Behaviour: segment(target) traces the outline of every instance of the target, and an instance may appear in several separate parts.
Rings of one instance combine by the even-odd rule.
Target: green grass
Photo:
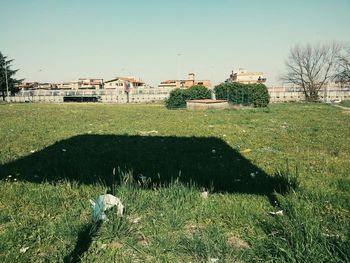
[[[344,100],[340,102],[339,105],[345,107],[349,107],[350,109],[350,100]]]
[[[272,105],[267,109],[207,111],[167,110],[161,105],[46,104],[0,104],[0,257],[5,262],[79,262],[208,262],[217,258],[221,262],[350,262],[350,115],[331,105],[315,104],[288,104]],[[110,222],[97,226],[92,223],[90,200],[105,192],[112,192],[121,199],[126,209],[124,218],[118,218],[112,210],[108,215]],[[283,216],[271,216],[269,212],[283,210]],[[203,190],[210,191],[207,199],[200,197]]]

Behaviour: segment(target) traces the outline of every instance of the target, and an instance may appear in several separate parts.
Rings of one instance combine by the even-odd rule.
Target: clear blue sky
[[[194,72],[198,78],[211,79],[217,83],[227,78],[231,70],[239,66],[252,71],[263,71],[268,79],[268,84],[278,84],[278,77],[284,72],[284,62],[291,47],[298,43],[309,43],[328,42],[334,40],[350,42],[350,0],[298,0],[290,1],[276,0],[272,1],[196,0],[94,0],[0,0],[0,51],[14,60],[14,68],[20,68],[17,76],[30,81],[38,80],[54,82],[72,80],[82,77],[94,77],[108,79],[121,75],[136,76],[151,84],[156,85],[162,80],[186,77],[188,72]]]

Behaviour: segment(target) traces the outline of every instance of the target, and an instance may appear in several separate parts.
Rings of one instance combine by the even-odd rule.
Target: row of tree
[[[293,84],[300,88],[304,94],[307,101],[318,101],[320,90],[324,88],[331,80],[346,85],[350,85],[350,46],[337,42],[333,42],[329,44],[321,44],[313,45],[309,44],[303,45],[297,45],[292,48],[286,62],[286,73],[282,78],[283,82]]]

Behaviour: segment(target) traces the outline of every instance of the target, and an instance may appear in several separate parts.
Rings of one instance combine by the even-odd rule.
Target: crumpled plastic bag
[[[269,214],[274,215],[282,216],[283,214],[283,210],[280,210],[276,212],[269,212]]]
[[[122,217],[123,215],[124,206],[123,205],[119,198],[116,197],[110,194],[103,194],[105,195],[101,195],[94,201],[90,199],[90,203],[92,204],[93,212],[93,218],[94,222],[102,220],[105,221],[109,221],[105,213],[105,211],[112,208],[112,207],[116,207],[117,209],[117,215]]]

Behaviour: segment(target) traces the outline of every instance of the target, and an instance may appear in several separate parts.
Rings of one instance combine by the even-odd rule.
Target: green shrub
[[[186,101],[188,100],[201,99],[209,99],[211,98],[211,94],[208,88],[207,88],[203,86],[193,86],[188,89],[182,89],[178,88],[171,91],[170,94],[169,98],[167,99],[165,104],[168,109],[185,108],[186,106]]]
[[[249,90],[250,88],[250,94],[252,97],[252,102],[255,108],[256,107],[267,107],[270,98],[269,95],[267,88],[264,84],[251,84]]]
[[[222,99],[227,100],[233,104],[252,105],[255,107],[266,107],[269,102],[269,96],[267,88],[264,84],[253,84],[231,83],[222,83],[214,88],[217,99]]]
[[[173,90],[172,90],[169,97],[166,101],[166,107],[169,109],[179,108],[183,108],[186,107],[186,100],[190,99],[189,98],[189,95],[187,91],[188,90],[178,88]]]
[[[211,97],[211,93],[209,89],[204,86],[196,85],[191,87],[186,91],[188,91],[189,97],[190,100],[201,99],[210,99]]]

